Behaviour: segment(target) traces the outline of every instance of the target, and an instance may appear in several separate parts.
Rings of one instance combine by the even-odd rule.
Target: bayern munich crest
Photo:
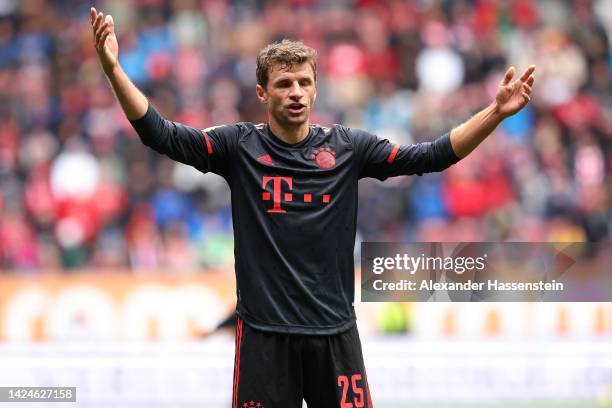
[[[312,156],[311,156],[315,161],[319,168],[325,169],[329,169],[334,167],[336,163],[336,158],[335,160],[336,153],[334,150],[328,147],[321,147],[314,150]]]

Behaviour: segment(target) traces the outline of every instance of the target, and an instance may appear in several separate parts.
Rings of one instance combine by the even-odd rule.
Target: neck
[[[269,124],[273,134],[281,140],[286,143],[290,144],[294,144],[298,143],[306,138],[308,134],[309,130],[309,123],[307,122],[294,126],[282,126],[271,118]]]

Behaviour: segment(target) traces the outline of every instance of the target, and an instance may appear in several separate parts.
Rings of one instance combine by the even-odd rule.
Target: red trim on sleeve
[[[213,148],[209,138],[206,132],[204,131],[201,132],[203,133],[207,148],[207,152],[208,154],[212,154],[213,152]]]
[[[392,164],[396,156],[399,149],[399,145],[398,144],[394,145],[394,146],[387,159],[388,164]]]

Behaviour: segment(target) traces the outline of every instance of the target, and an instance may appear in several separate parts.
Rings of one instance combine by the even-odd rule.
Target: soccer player
[[[164,119],[128,78],[118,62],[118,46],[112,17],[91,8],[91,21],[95,46],[103,69],[123,110],[145,145],[175,160],[222,176],[231,187],[237,286],[237,326],[232,407],[300,408],[303,398],[311,408],[372,406],[353,305],[354,283],[353,249],[356,230],[358,180],[367,176],[383,180],[389,177],[442,171],[468,154],[491,133],[504,118],[517,112],[529,102],[535,67],[531,66],[514,82],[514,68],[508,69],[491,104],[466,122],[432,142],[398,146],[364,131],[341,126],[325,127],[309,124],[309,118],[317,94],[315,51],[301,43],[287,40],[266,46],[257,57],[257,96],[268,112],[269,124],[237,123],[200,130]]]

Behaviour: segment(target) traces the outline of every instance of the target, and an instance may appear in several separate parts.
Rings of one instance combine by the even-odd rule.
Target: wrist
[[[499,122],[503,121],[505,119],[506,115],[505,116],[501,108],[501,107],[497,101],[493,101],[489,106],[487,110],[488,110],[491,117],[495,120]]]
[[[103,66],[103,70],[106,76],[110,79],[111,79],[117,76],[121,68],[118,62],[109,67]]]

